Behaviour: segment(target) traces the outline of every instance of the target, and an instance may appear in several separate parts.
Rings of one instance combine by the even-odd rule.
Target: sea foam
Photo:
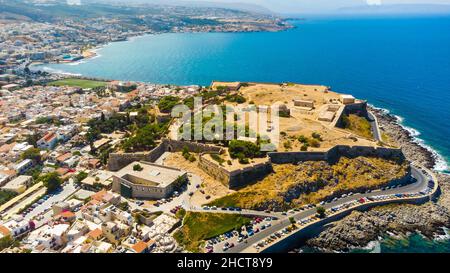
[[[433,168],[435,171],[442,172],[448,171],[448,165],[446,161],[443,156],[436,151],[436,150],[426,143],[423,139],[419,138],[421,134],[421,132],[414,128],[406,126],[403,123],[405,119],[402,117],[398,115],[393,115],[396,119],[397,123],[405,130],[409,132],[410,136],[413,138],[413,142],[419,145],[429,151],[432,155],[435,161],[435,164]],[[380,111],[385,114],[390,114],[390,111],[388,109],[377,107],[373,105],[369,104],[369,106]]]

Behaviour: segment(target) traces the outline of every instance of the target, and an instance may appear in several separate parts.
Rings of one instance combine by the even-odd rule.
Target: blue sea
[[[208,85],[214,80],[234,81],[287,82],[328,85],[338,92],[352,94],[361,99],[366,99],[374,106],[386,109],[401,119],[403,125],[411,131],[422,144],[436,151],[438,162],[436,170],[447,172],[450,155],[450,49],[450,17],[423,17],[391,17],[310,17],[292,22],[297,28],[281,32],[237,33],[177,33],[141,36],[125,42],[112,43],[98,50],[98,57],[72,64],[53,64],[40,66],[39,69],[112,79],[183,85],[195,84]]]

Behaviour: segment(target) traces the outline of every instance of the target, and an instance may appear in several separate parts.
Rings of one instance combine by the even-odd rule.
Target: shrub
[[[292,148],[292,145],[291,141],[285,141],[283,145],[285,149],[289,149],[288,150]]]
[[[323,140],[320,134],[316,132],[313,132],[312,135],[313,138],[319,141],[323,141]]]
[[[222,163],[226,161],[224,159],[219,156],[221,155],[215,154],[211,154],[211,158],[216,161],[221,165],[224,164]]]
[[[320,218],[324,218],[326,215],[326,211],[324,207],[320,206],[316,208],[316,212],[318,213]]]
[[[302,143],[307,143],[308,141],[308,140],[304,135],[300,135],[298,138],[298,141]]]
[[[143,170],[143,168],[140,164],[136,164],[133,166],[133,170],[136,171],[138,171],[139,172]]]
[[[249,159],[244,157],[240,157],[239,159],[239,163],[242,164],[249,164]]]
[[[194,155],[190,155],[188,159],[190,162],[195,162],[196,160],[195,156]]]
[[[229,144],[229,152],[231,157],[234,158],[244,157],[249,158],[253,158],[262,156],[259,145],[257,145],[251,142],[238,140],[231,140]]]
[[[290,113],[287,111],[279,111],[279,117],[289,118],[290,117]]]
[[[311,139],[308,141],[309,145],[310,146],[316,148],[320,147],[320,144],[318,140],[316,139]]]

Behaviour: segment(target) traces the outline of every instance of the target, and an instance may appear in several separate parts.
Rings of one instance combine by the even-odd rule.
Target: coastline
[[[448,164],[442,155],[441,155],[429,145],[425,144],[423,140],[419,138],[420,132],[413,128],[408,127],[402,124],[403,118],[392,114],[387,109],[379,108],[370,105],[369,108],[376,116],[380,124],[381,130],[400,144],[406,156],[409,160],[420,164],[428,168],[437,172],[444,172],[448,170]]]
[[[305,246],[315,249],[321,252],[348,252],[368,249],[375,245],[380,244],[386,237],[406,239],[410,238],[411,234],[419,234],[427,239],[436,241],[448,238],[448,232],[446,228],[450,226],[450,175],[436,170],[436,165],[439,169],[441,157],[438,153],[418,139],[413,129],[401,124],[402,118],[390,114],[388,110],[369,106],[370,110],[376,115],[382,131],[395,140],[400,144],[407,159],[433,170],[438,178],[441,192],[438,200],[421,205],[389,205],[380,207],[364,212],[355,211],[345,218],[332,224],[317,236],[307,241]]]
[[[77,65],[85,61],[90,60],[97,58],[102,56],[97,52],[110,44],[114,43],[123,42],[131,42],[135,39],[146,36],[151,35],[156,35],[174,33],[244,33],[267,32],[280,32],[285,31],[296,28],[296,26],[292,24],[286,23],[283,28],[277,29],[268,29],[255,30],[223,31],[167,31],[153,32],[135,33],[129,34],[122,40],[109,41],[102,44],[99,44],[94,47],[90,49],[87,49],[81,52],[83,58],[79,60],[73,61],[46,61],[32,62],[28,64],[29,67],[38,66],[44,66],[47,64],[60,64]],[[74,74],[67,72],[62,71],[60,72],[48,72],[50,73],[63,76],[79,76],[83,77],[85,75],[78,74]],[[288,19],[284,19],[284,22],[297,21],[297,20]]]

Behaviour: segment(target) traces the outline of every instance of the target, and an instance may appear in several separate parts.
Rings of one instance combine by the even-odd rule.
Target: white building
[[[21,175],[9,182],[1,188],[4,190],[12,191],[17,193],[19,194],[23,193],[32,182],[32,177],[30,176]]]

